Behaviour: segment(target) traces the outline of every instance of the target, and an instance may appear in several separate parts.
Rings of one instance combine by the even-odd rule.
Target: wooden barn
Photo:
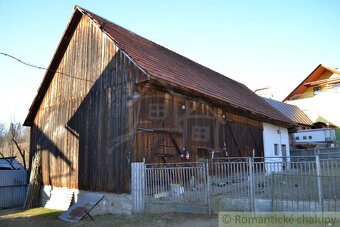
[[[251,156],[254,149],[257,156],[264,156],[263,135],[263,123],[287,129],[295,124],[244,85],[233,80],[119,26],[77,6],[72,16],[31,106],[24,125],[31,127],[30,157],[41,150],[42,156],[41,166],[43,184],[74,189],[115,193],[130,193],[130,162],[141,162],[145,158],[145,162],[190,162],[208,158],[212,156]]]

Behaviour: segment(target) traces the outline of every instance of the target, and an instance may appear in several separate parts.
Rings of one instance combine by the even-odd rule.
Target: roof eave
[[[173,87],[176,87],[181,91],[192,94],[196,94],[196,95],[220,104],[222,106],[229,106],[236,110],[238,110],[243,113],[251,116],[252,115],[254,120],[256,120],[276,125],[285,127],[287,128],[296,127],[299,125],[289,119],[285,121],[267,116],[244,108],[222,100],[212,97],[200,92],[184,87],[179,84],[154,77],[152,74],[148,81],[152,83],[152,81],[159,81],[154,84],[162,85],[167,84]],[[283,118],[286,118],[283,114],[279,112]],[[274,108],[269,103],[270,107]],[[245,116],[248,117],[250,116]]]
[[[320,68],[324,68],[323,69],[339,75],[340,75],[340,71],[336,70],[322,64],[320,64],[303,80],[285,99],[284,98],[283,102],[287,101],[292,97],[293,97],[295,93],[300,87],[304,86],[304,85],[309,78]]]
[[[320,67],[322,67],[322,64],[320,64],[312,71],[313,72],[309,74],[296,88],[281,102],[284,102],[290,99],[294,94],[297,89],[301,86],[303,86],[303,85],[308,78]]]

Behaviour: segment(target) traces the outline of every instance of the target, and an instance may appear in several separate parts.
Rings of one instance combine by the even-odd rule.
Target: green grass
[[[37,208],[30,209],[24,210],[23,210],[22,214],[33,215],[44,215],[48,217],[57,217],[63,213],[63,211],[59,210],[49,209],[41,207]]]
[[[17,217],[33,217],[42,215],[48,217],[53,217],[51,218],[58,217],[62,212],[63,214],[63,211],[51,209],[44,208],[42,207],[38,207],[40,208],[24,209],[17,208],[15,209],[8,209],[0,210],[0,219],[5,219]]]
[[[50,227],[55,226],[97,226],[95,227],[104,226],[175,226],[180,226],[184,225],[189,226],[195,226],[198,224],[203,222],[208,224],[202,226],[217,226],[217,216],[212,216],[197,214],[171,213],[142,213],[130,215],[120,215],[110,214],[95,216],[93,222],[89,217],[83,218],[79,223],[67,223],[58,219],[58,217],[63,211],[47,209],[45,208],[35,208],[26,210],[22,209],[18,209],[0,210],[0,226],[22,226],[26,227],[35,226],[46,226]]]

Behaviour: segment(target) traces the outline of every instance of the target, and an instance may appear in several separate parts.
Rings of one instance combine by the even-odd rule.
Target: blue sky
[[[300,0],[290,1],[249,1],[243,0],[227,1],[103,1],[73,1],[69,0],[49,1],[16,1],[0,0],[1,27],[0,44],[0,52],[4,52],[39,66],[47,67],[71,16],[74,9],[74,5],[78,5],[155,42],[179,53],[229,77],[245,84],[252,90],[269,86],[275,99],[281,100],[307,76],[318,64],[322,63],[333,68],[340,67],[340,1],[304,1]],[[9,58],[0,55],[0,122],[8,123],[12,119],[23,122],[44,75],[44,71],[25,66]]]

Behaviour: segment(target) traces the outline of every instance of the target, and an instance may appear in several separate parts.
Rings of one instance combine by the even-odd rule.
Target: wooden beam
[[[137,128],[138,131],[140,131],[152,133],[165,134],[174,135],[178,135],[178,136],[182,135],[182,133],[178,131],[171,131],[162,129],[158,129],[144,128]]]
[[[149,164],[153,158],[156,154],[160,146],[160,145],[164,139],[166,135],[165,134],[161,134],[159,139],[158,140],[156,144],[153,148],[151,155],[148,161]]]
[[[180,157],[181,154],[181,151],[176,142],[175,138],[171,135],[169,135],[170,138],[172,143],[173,143],[174,146],[176,150]]]
[[[162,159],[163,163],[167,163],[165,158],[174,158],[174,155],[170,154],[168,154],[156,153],[155,156],[160,157]]]

